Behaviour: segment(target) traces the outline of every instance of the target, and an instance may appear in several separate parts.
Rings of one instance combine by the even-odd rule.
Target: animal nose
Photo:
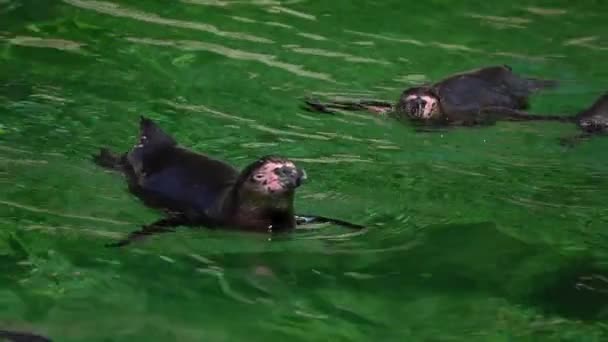
[[[426,100],[419,98],[418,97],[415,101],[416,106],[420,108],[425,107],[427,102],[426,101]]]
[[[284,166],[275,170],[275,174],[285,183],[293,187],[299,187],[306,178],[306,173],[304,170],[300,170],[296,168],[288,166]]]
[[[301,169],[300,168],[297,172],[298,174],[296,184],[296,186],[299,186],[307,180],[307,174],[305,170]]]

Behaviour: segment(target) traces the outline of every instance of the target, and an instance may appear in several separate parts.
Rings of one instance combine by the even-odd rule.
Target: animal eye
[[[255,180],[262,180],[264,179],[264,175],[262,174],[257,174],[252,177]]]

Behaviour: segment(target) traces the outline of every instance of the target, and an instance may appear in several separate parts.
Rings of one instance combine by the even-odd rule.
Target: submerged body
[[[152,121],[142,117],[140,124],[140,135],[138,143],[128,152],[119,156],[103,149],[94,158],[98,165],[122,172],[126,177],[129,190],[147,205],[165,211],[168,216],[132,234],[130,238],[118,244],[126,244],[132,239],[142,235],[167,231],[172,231],[171,227],[182,225],[202,225],[210,228],[219,227],[261,232],[278,232],[294,229],[298,223],[332,222],[358,228],[359,226],[336,220],[317,217],[299,217],[294,214],[294,197],[295,191],[306,177],[305,172],[297,167],[292,161],[278,156],[267,156],[259,159],[240,172],[229,164],[178,146],[174,138],[165,133]]]
[[[539,90],[557,85],[554,81],[536,79],[521,77],[513,73],[510,67],[504,65],[486,67],[453,75],[443,79],[431,85],[412,87],[403,91],[396,104],[380,101],[364,101],[345,102],[335,101],[324,104],[317,101],[306,101],[309,107],[316,111],[331,112],[331,108],[350,110],[366,110],[381,114],[386,113],[390,116],[402,120],[410,120],[418,123],[443,126],[450,125],[476,125],[491,124],[498,120],[546,120],[569,121],[569,117],[534,115],[523,111],[529,108],[529,96]]]

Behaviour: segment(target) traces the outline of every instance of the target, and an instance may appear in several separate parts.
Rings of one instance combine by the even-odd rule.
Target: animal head
[[[416,120],[428,120],[436,118],[440,114],[439,101],[438,97],[433,94],[430,88],[426,87],[414,87],[406,90],[402,93],[399,99],[396,110],[400,114],[405,114],[410,118]]]
[[[586,132],[591,133],[601,133],[608,132],[608,115],[595,115],[586,117],[579,119],[578,124],[581,129]]]
[[[608,93],[606,93],[595,101],[592,106],[581,113],[578,117],[578,124],[581,129],[586,132],[591,133],[601,133],[608,132]]]
[[[276,156],[264,156],[246,167],[241,173],[239,180],[239,187],[244,191],[251,194],[255,194],[259,197],[272,198],[279,198],[293,193],[307,178],[306,173],[303,169],[299,169],[294,162],[282,157]]]

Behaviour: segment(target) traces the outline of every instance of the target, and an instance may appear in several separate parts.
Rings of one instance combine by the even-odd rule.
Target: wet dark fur
[[[423,124],[443,126],[450,125],[485,125],[492,124],[499,120],[510,120],[521,121],[536,120],[571,121],[571,118],[560,116],[534,115],[523,111],[529,108],[529,96],[539,90],[556,86],[555,81],[526,78],[515,75],[509,66],[492,66],[461,73],[450,76],[433,84],[409,88],[403,91],[396,104],[380,101],[335,101],[327,103],[322,103],[316,100],[306,100],[308,110],[332,113],[332,109],[355,110],[364,110],[374,106],[390,109],[389,115],[400,120],[408,120]],[[413,118],[405,112],[405,100],[410,94],[429,95],[439,100],[439,114],[430,119]]]
[[[314,216],[295,216],[293,210],[293,191],[285,193],[278,201],[285,201],[278,207],[273,203],[250,201],[239,191],[244,183],[259,166],[270,160],[284,160],[275,156],[266,156],[249,165],[241,172],[226,163],[178,146],[174,138],[165,133],[152,120],[142,117],[140,123],[140,133],[138,146],[121,155],[115,154],[104,148],[94,157],[95,163],[105,168],[121,172],[125,175],[129,191],[150,207],[163,210],[168,216],[144,227],[116,245],[124,245],[133,240],[149,234],[173,231],[174,227],[182,225],[193,226],[204,226],[210,228],[233,228],[254,231],[266,231],[279,232],[293,229],[298,224],[330,222],[353,228],[363,227],[338,220]],[[246,213],[239,204],[245,203],[251,204]]]

